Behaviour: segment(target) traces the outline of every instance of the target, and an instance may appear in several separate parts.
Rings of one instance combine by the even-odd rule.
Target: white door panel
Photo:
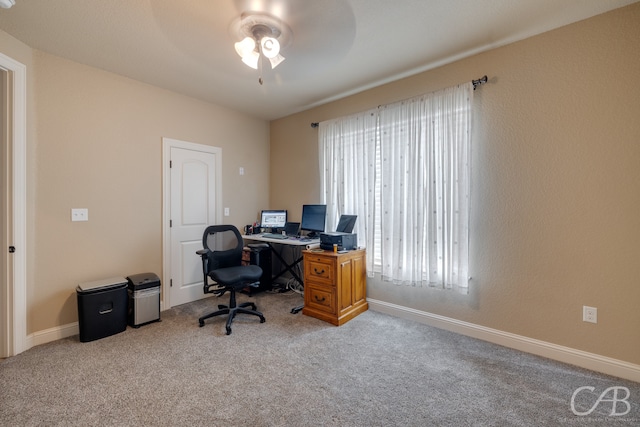
[[[203,287],[202,262],[196,251],[202,249],[202,236],[206,226],[216,224],[218,205],[217,201],[219,184],[220,150],[204,145],[201,150],[198,145],[185,143],[189,145],[170,146],[170,215],[171,225],[169,235],[170,257],[170,307],[204,298]]]
[[[210,166],[206,161],[210,159],[208,157],[197,161],[191,160],[187,160],[181,165],[182,177],[179,184],[182,199],[180,208],[182,212],[180,218],[182,226],[201,226],[208,223],[209,217],[209,212],[211,208],[215,209],[215,206],[210,206],[209,201],[209,184],[211,172]]]
[[[181,278],[180,285],[183,289],[195,285],[197,288],[197,292],[202,293],[203,279],[201,257],[196,255],[196,251],[202,249],[202,239],[195,241],[181,242],[180,246]]]

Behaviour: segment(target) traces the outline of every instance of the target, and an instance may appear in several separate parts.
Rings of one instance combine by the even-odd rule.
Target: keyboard
[[[285,235],[280,234],[276,233],[264,233],[263,232],[262,237],[274,239],[287,239],[287,236]]]

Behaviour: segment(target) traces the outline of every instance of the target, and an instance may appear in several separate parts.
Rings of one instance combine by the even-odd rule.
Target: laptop
[[[286,222],[284,229],[284,233],[288,236],[292,236],[293,237],[298,236],[299,232],[300,224],[299,222]]]
[[[340,218],[335,232],[352,233],[358,215],[346,215],[342,214]]]

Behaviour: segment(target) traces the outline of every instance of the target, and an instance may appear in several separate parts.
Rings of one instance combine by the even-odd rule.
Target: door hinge
[[[170,229],[172,226],[172,220],[170,220]]]
[[[15,253],[16,248],[14,247],[16,246],[9,246],[9,253]]]
[[[170,279],[170,287],[172,287],[172,279]]]
[[[170,159],[169,166],[171,169],[172,167],[172,162]]]

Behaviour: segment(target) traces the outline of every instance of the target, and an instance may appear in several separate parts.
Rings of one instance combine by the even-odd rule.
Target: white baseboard
[[[79,334],[79,325],[77,321],[72,323],[36,332],[27,336],[26,349],[32,348],[32,347]]]
[[[606,374],[640,383],[640,365],[634,364],[619,360],[526,337],[470,323],[369,298],[366,298],[370,309],[398,317],[413,320],[425,324],[522,351]]]
[[[79,334],[79,322],[74,322],[72,323],[36,332],[27,336],[25,347],[25,351],[35,346],[58,340],[64,338]],[[163,303],[162,300],[160,304],[161,306],[160,311],[164,311]]]

